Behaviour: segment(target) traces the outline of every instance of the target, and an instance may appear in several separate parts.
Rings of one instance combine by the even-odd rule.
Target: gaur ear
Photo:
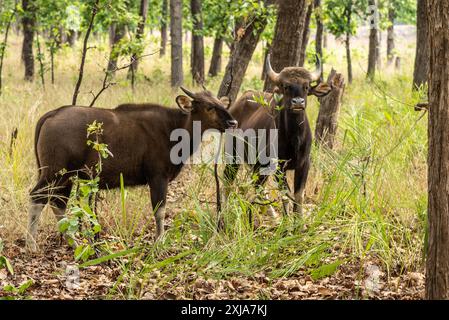
[[[191,99],[184,95],[178,95],[175,100],[179,108],[185,113],[189,113],[191,112],[193,108]]]
[[[323,97],[330,93],[332,89],[332,88],[329,84],[325,83],[319,83],[318,85],[311,87],[308,93],[308,95],[314,95],[318,97]]]
[[[219,99],[222,102],[226,109],[228,109],[230,106],[231,102],[229,98],[230,97],[224,96]]]

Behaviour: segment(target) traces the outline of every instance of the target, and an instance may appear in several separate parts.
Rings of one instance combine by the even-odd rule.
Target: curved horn
[[[182,87],[180,87],[183,92],[188,96],[193,99],[195,99],[195,95],[196,97],[195,93],[192,92],[185,88],[181,86]]]
[[[311,72],[312,83],[314,81],[318,81],[321,77],[322,71],[322,67],[320,59],[318,55],[316,53],[316,67],[315,71]]]
[[[269,79],[275,83],[277,83],[279,78],[279,73],[276,73],[272,68],[270,60],[270,54],[267,55],[266,64],[266,71],[269,78]]]

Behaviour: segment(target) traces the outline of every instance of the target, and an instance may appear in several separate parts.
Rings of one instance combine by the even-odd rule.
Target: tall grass
[[[214,170],[210,165],[188,166],[177,180],[170,185],[168,207],[168,231],[163,241],[153,243],[154,224],[147,188],[122,189],[102,193],[98,215],[104,230],[104,239],[101,244],[105,260],[114,258],[121,271],[110,297],[140,298],[149,282],[155,282],[163,290],[197,277],[224,279],[237,275],[251,277],[258,273],[266,274],[271,279],[290,276],[302,269],[316,278],[330,274],[342,263],[377,261],[389,276],[411,271],[421,270],[426,222],[426,117],[414,111],[413,106],[420,98],[420,94],[411,92],[411,55],[404,54],[402,71],[384,70],[374,83],[366,83],[361,65],[365,66],[364,54],[356,55],[355,82],[346,88],[340,117],[336,148],[331,151],[314,146],[312,152],[312,167],[306,191],[306,208],[304,216],[290,215],[276,221],[264,214],[267,208],[250,202],[254,192],[249,171],[243,169],[223,210],[225,230],[216,231],[215,192],[212,176]],[[50,109],[70,103],[78,60],[70,49],[65,49],[56,59],[57,84],[43,91],[37,83],[24,83],[18,70],[20,55],[9,54],[6,61],[6,86],[0,101],[0,234],[6,243],[21,237],[25,231],[28,193],[36,179],[33,145],[33,128],[39,116]],[[98,101],[97,106],[112,107],[124,102],[152,101],[172,106],[176,93],[169,88],[169,59],[153,57],[140,63],[140,68],[148,79],[140,78],[135,91],[131,90],[123,74],[117,75],[118,85],[104,94]],[[89,52],[86,76],[81,90],[80,103],[87,104],[90,100],[89,91],[101,85],[101,70],[106,63],[100,42],[100,50]],[[264,84],[259,80],[263,55],[258,49],[242,88],[259,88]],[[343,70],[344,52],[337,47],[329,50],[326,72],[332,64]],[[54,218],[47,212],[42,219],[41,235],[55,230]],[[313,129],[319,106],[314,98],[310,98],[307,112]],[[18,127],[18,137],[10,155],[9,150],[9,135],[14,127]],[[280,196],[271,180],[267,186],[270,196],[276,201]],[[219,77],[209,81],[207,85],[215,93],[221,81]],[[402,51],[411,53],[414,49],[402,43]],[[12,48],[18,52],[19,41],[13,38]],[[248,222],[249,210],[253,215],[255,224]],[[365,47],[356,50],[365,52]]]

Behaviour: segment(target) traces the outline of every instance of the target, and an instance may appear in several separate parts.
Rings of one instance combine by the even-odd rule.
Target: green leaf
[[[331,275],[335,273],[338,268],[342,263],[342,260],[338,260],[332,263],[323,265],[311,271],[311,276],[313,280],[317,280]]]

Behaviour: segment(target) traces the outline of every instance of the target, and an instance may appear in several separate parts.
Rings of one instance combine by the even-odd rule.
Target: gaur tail
[[[48,112],[41,117],[38,121],[36,125],[34,143],[34,147],[35,155],[39,172],[41,167],[39,159],[37,147],[39,139],[40,132],[43,125],[47,119],[55,115],[58,110],[55,110]]]

